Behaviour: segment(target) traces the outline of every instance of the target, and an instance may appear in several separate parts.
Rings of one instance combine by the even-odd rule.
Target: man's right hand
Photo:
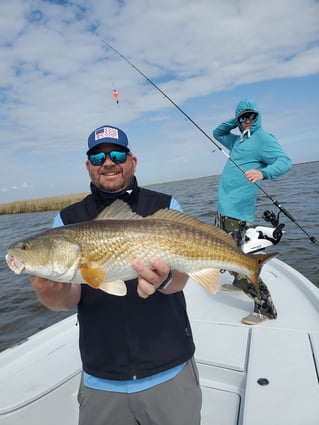
[[[32,288],[34,289],[39,300],[42,304],[51,310],[56,311],[61,311],[70,310],[76,307],[80,299],[81,295],[81,284],[61,283],[53,281],[33,275],[30,275],[30,280]]]

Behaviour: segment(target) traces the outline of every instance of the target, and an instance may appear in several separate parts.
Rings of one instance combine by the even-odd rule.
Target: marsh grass
[[[60,210],[65,207],[84,198],[88,193],[81,193],[77,194],[73,194],[57,196],[28,200],[17,201],[3,204],[0,204],[0,215],[9,214],[14,214],[35,212],[39,212]]]

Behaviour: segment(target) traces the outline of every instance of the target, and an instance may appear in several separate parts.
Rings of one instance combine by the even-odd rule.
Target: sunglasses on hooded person
[[[88,157],[89,162],[94,166],[99,166],[103,165],[108,155],[110,159],[110,160],[116,164],[118,164],[125,163],[127,159],[127,156],[131,154],[127,151],[119,150],[113,150],[107,153],[103,152],[98,152],[89,154]]]
[[[249,112],[251,113],[247,113],[242,115],[238,118],[239,123],[243,123],[247,121],[248,120],[252,121],[255,120],[258,114],[254,112]]]

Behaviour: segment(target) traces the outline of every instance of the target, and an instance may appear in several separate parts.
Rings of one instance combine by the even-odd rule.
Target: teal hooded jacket
[[[245,171],[253,169],[257,169],[261,171],[265,180],[275,179],[280,177],[290,170],[292,166],[291,161],[274,136],[263,130],[261,122],[261,113],[256,103],[248,99],[243,99],[237,106],[235,112],[235,117],[222,123],[213,130],[213,137],[228,149],[230,158]],[[217,210],[220,214],[253,223],[255,214],[258,191],[257,185],[249,182],[240,169],[228,158],[219,181],[218,192]],[[256,112],[258,114],[248,132],[244,132],[238,120],[239,116],[247,110]],[[241,134],[232,133],[231,131],[238,127]],[[263,181],[258,181],[259,186]]]

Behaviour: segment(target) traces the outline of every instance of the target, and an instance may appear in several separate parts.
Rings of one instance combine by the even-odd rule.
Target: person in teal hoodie
[[[254,101],[247,99],[243,99],[237,105],[234,118],[223,122],[213,130],[213,137],[229,150],[229,156],[219,181],[216,218],[216,225],[231,235],[240,248],[246,230],[254,220],[258,192],[259,188],[255,183],[261,184],[262,180],[269,180],[279,178],[289,171],[292,166],[291,161],[274,136],[266,132],[262,127],[260,110]],[[254,312],[243,318],[241,322],[252,325],[260,323],[268,319],[275,319],[278,315],[268,288],[260,278],[260,294],[257,294],[253,286],[245,279],[239,275],[234,273],[235,277],[233,283],[223,285],[223,289],[227,291],[242,290],[254,300]],[[236,134],[232,132],[236,127],[241,134]]]

